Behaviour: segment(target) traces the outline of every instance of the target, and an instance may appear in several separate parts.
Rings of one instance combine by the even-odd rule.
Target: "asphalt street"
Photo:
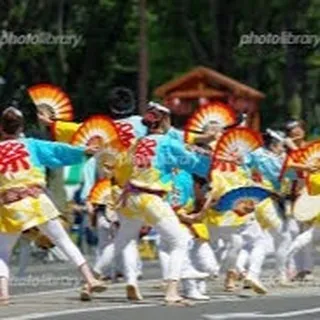
[[[231,294],[223,292],[222,279],[210,280],[209,286],[210,302],[197,303],[193,306],[185,308],[164,306],[162,302],[162,293],[159,288],[160,282],[159,266],[157,262],[144,262],[144,278],[140,283],[144,301],[136,304],[129,303],[125,297],[124,283],[111,284],[107,292],[95,296],[92,302],[82,302],[78,300],[80,280],[73,266],[66,263],[45,263],[33,261],[28,270],[28,276],[23,279],[13,278],[12,285],[13,300],[10,306],[0,308],[0,319],[6,320],[53,319],[63,320],[70,319],[80,320],[85,319],[123,320],[144,319],[160,320],[167,319],[202,320],[237,319],[299,319],[320,320],[320,314],[320,267],[316,268],[314,281],[310,283],[297,284],[294,288],[278,288],[267,282],[270,277],[270,271],[265,272],[263,279],[270,289],[267,296],[259,296],[248,290],[239,289],[236,293]],[[17,268],[13,267],[11,274],[15,275]]]

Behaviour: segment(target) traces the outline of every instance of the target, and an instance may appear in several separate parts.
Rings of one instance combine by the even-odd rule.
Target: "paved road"
[[[73,319],[81,320],[90,318],[96,320],[100,319],[115,320],[150,319],[154,320],[173,319],[196,320],[243,319],[296,319],[311,320],[320,319],[320,308],[319,304],[320,294],[320,267],[316,269],[316,281],[309,284],[301,284],[295,288],[281,288],[271,287],[268,295],[263,297],[258,296],[248,291],[240,290],[235,294],[229,294],[222,292],[222,280],[210,281],[209,289],[212,300],[206,303],[197,303],[193,308],[163,307],[161,291],[156,287],[160,284],[158,263],[146,263],[144,269],[145,280],[141,280],[141,290],[145,299],[143,303],[131,304],[126,300],[122,283],[111,285],[108,291],[95,297],[94,301],[85,303],[78,301],[78,289],[80,280],[72,267],[68,264],[54,263],[45,265],[38,263],[29,267],[30,275],[24,283],[18,282],[13,282],[13,304],[8,307],[0,308],[0,319],[7,320],[50,319],[56,319],[60,320]],[[49,277],[57,282],[48,282]],[[264,279],[269,279],[266,272]],[[17,270],[13,267],[13,274]]]

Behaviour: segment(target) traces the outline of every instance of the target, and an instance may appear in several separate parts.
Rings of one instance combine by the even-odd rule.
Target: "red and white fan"
[[[211,122],[213,122],[224,128],[232,125],[236,123],[237,117],[235,111],[228,105],[221,102],[212,102],[202,106],[198,108],[188,120],[185,129],[185,139],[187,142],[189,137],[190,133],[202,133],[207,125]]]
[[[293,151],[289,153],[283,166],[281,174],[281,179],[289,167],[293,164],[299,164],[303,165],[318,166],[320,169],[320,141],[311,142],[307,147],[298,149]],[[306,189],[309,195],[320,195],[320,170],[312,173],[304,173],[305,180],[307,189]]]
[[[103,115],[94,115],[85,120],[78,130],[74,133],[71,144],[76,145],[97,145],[102,148],[111,145],[116,148],[120,151],[124,147],[120,141],[118,131],[114,123],[111,119]]]
[[[216,147],[214,155],[213,168],[225,168],[224,164],[228,164],[227,159],[243,158],[245,155],[262,146],[263,142],[262,136],[257,132],[251,129],[242,127],[238,127],[229,130],[224,133],[218,141]],[[223,170],[227,170],[228,166]],[[236,165],[231,166],[233,168]]]
[[[29,95],[39,111],[47,113],[52,120],[73,121],[73,109],[71,101],[67,94],[62,91],[59,87],[49,84],[39,84],[31,87],[27,90]]]
[[[88,199],[89,202],[93,204],[102,205],[106,205],[107,197],[110,195],[111,191],[111,187],[112,185],[110,180],[108,179],[103,179],[99,181],[98,181],[91,190]]]

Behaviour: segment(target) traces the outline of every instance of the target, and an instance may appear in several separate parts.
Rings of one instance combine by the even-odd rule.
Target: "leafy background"
[[[198,65],[208,66],[264,92],[267,96],[261,107],[263,126],[280,123],[289,116],[301,117],[306,120],[311,133],[317,135],[320,122],[319,86],[320,82],[320,61],[319,48],[306,45],[255,45],[239,46],[240,37],[253,31],[258,34],[279,33],[283,31],[290,31],[297,34],[311,34],[320,36],[320,0],[314,0],[271,0],[267,2],[263,0],[149,0],[146,6],[147,16],[149,68],[149,98],[151,99],[154,88]],[[27,114],[30,125],[35,123],[35,111],[24,89],[39,82],[49,82],[62,87],[71,97],[79,120],[90,114],[98,112],[109,113],[108,97],[111,89],[120,86],[131,88],[137,97],[138,92],[139,20],[139,0],[0,0],[0,29],[14,32],[18,34],[49,32],[53,34],[76,34],[84,37],[81,46],[74,48],[70,46],[38,45],[19,46],[5,45],[0,50],[0,74],[7,82],[0,86],[0,99],[2,107],[16,99]]]

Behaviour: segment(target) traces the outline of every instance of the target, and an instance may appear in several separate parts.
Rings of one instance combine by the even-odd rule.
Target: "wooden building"
[[[162,99],[164,104],[172,110],[175,125],[183,126],[186,120],[199,105],[216,100],[228,103],[239,113],[247,113],[247,125],[252,128],[259,130],[260,126],[259,103],[266,97],[263,93],[240,82],[211,69],[203,67],[198,67],[176,79],[170,81],[156,88],[154,92],[155,96]]]

